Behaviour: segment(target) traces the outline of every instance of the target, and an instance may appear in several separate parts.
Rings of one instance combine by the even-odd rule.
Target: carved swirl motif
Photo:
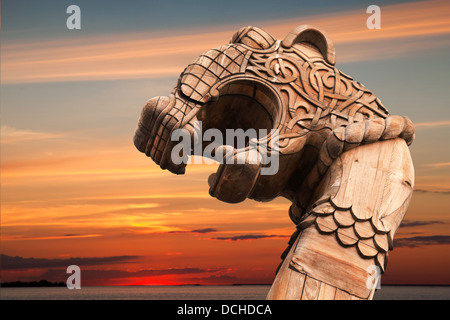
[[[271,54],[265,53],[252,53],[247,70],[276,84],[287,84],[294,90],[294,94],[300,95],[306,102],[324,110],[330,109],[337,116],[343,117],[349,122],[378,117],[386,118],[389,114],[387,110],[373,93],[358,82],[327,63],[321,58],[310,58],[296,48],[288,50],[279,49]],[[290,105],[291,117],[295,117],[295,107]]]
[[[205,52],[184,70],[171,94],[166,97],[154,97],[144,107],[135,137],[135,146],[164,168],[178,174],[183,173],[185,164],[174,163],[170,158],[174,145],[170,138],[175,129],[184,128],[193,133],[195,120],[206,119],[213,128],[223,125],[225,130],[228,126],[252,128],[267,127],[279,130],[280,171],[274,176],[261,176],[260,171],[262,165],[222,166],[210,180],[210,194],[225,202],[240,202],[247,198],[265,202],[283,195],[292,202],[289,215],[298,228],[288,245],[290,246],[301,232],[314,231],[322,238],[324,233],[334,237],[339,248],[350,248],[366,260],[372,259],[384,271],[387,261],[387,252],[392,248],[393,236],[408,206],[394,202],[412,193],[413,169],[400,163],[385,163],[383,169],[369,159],[384,159],[376,153],[384,146],[393,151],[392,143],[400,143],[407,150],[403,138],[409,146],[414,138],[414,126],[407,117],[392,115],[371,91],[335,67],[334,47],[330,39],[318,29],[311,26],[298,26],[280,42],[259,28],[245,27],[236,32],[230,43]],[[367,191],[352,192],[357,188],[367,189],[366,179],[377,189],[383,198],[383,215],[376,204],[367,205]],[[348,176],[331,181],[330,172],[340,171],[336,167],[339,162],[351,163],[345,174],[365,162],[367,166],[350,178]],[[390,139],[372,148],[373,154],[357,165],[343,159],[371,146],[362,145]],[[395,164],[394,172],[407,171],[406,178],[399,178],[396,174],[380,179]],[[353,182],[363,180],[354,189],[341,187],[346,179]],[[404,152],[405,163],[413,163]],[[268,135],[260,139],[270,140],[272,136]],[[322,189],[324,184],[329,183],[329,189]],[[401,158],[397,152],[392,158]]]

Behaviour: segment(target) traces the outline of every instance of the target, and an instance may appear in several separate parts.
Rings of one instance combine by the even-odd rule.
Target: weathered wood
[[[304,285],[303,292],[301,298],[303,300],[316,300],[318,299],[321,283],[321,282],[317,280],[307,276]]]
[[[303,288],[300,278],[303,277],[303,282],[305,278],[304,274],[299,277],[294,276],[293,281],[294,279],[297,281],[290,282],[292,273],[295,272],[290,266],[290,259],[292,256],[300,237],[297,236],[291,246],[291,247],[278,272],[278,275],[274,281],[270,290],[267,296],[267,299],[274,300],[286,300],[286,295],[293,299],[300,299]]]
[[[374,237],[375,233],[375,231],[372,226],[370,221],[369,220],[366,220],[362,221],[355,221],[354,226],[355,232],[360,239],[365,239]]]
[[[335,299],[333,300],[361,300],[361,299],[342,290],[338,289],[336,290]]]
[[[290,269],[289,276],[288,287],[286,287],[286,292],[284,300],[297,300],[301,299],[303,293],[308,284],[308,280],[305,275]]]
[[[334,287],[329,285],[322,282],[320,288],[319,294],[318,296],[318,300],[334,300],[335,298],[336,290],[338,290]]]
[[[356,244],[357,243],[359,239],[357,235],[354,230],[353,226],[348,226],[350,227],[340,227],[337,231],[337,235],[338,239],[343,246],[351,246]]]
[[[352,211],[348,209],[346,210],[336,210],[336,212],[334,214],[334,218],[339,227],[349,227],[355,224],[355,219],[352,215],[351,212]]]
[[[317,232],[312,227],[308,227],[302,232],[292,257],[285,257],[291,260],[291,265],[306,276],[321,280],[325,283],[349,294],[336,294],[336,299],[347,298],[370,299],[373,295],[372,289],[365,286],[368,278],[368,268],[372,265],[377,265],[383,273],[386,267],[386,254],[389,248],[388,241],[388,234],[395,233],[396,229],[386,229],[382,221],[396,213],[398,217],[400,210],[404,216],[412,192],[413,178],[413,173],[410,166],[406,165],[410,160],[409,153],[405,153],[406,145],[402,140],[388,140],[348,151],[340,158],[357,159],[359,166],[355,166],[353,161],[336,161],[336,169],[333,164],[324,180],[336,187],[340,182],[340,187],[323,200],[318,200],[320,204],[312,206],[310,220],[312,216],[316,216],[315,225]],[[379,177],[373,182],[372,191],[372,196],[380,198],[373,202],[379,207],[355,207],[347,202],[350,196],[357,203],[362,203],[358,197],[367,197],[366,192],[352,193],[359,188],[358,184],[365,183],[362,179],[349,179],[349,176],[358,176],[353,170],[364,170],[360,175]],[[394,213],[383,216],[379,213],[381,208]],[[379,159],[375,157],[382,149],[387,156]],[[372,215],[360,211],[355,213],[354,210],[365,210],[376,213]],[[395,201],[390,200],[393,192],[397,196]],[[340,203],[351,208],[340,209]],[[409,193],[403,190],[404,186],[409,186]],[[377,229],[378,224],[383,226],[382,230]],[[329,175],[339,176],[340,179],[333,178]],[[327,188],[321,185],[322,192]],[[385,174],[393,171],[397,174]],[[387,201],[391,206],[386,206]],[[370,165],[363,163],[367,161]],[[400,166],[403,161],[405,165]]]
[[[186,159],[193,154],[211,157],[221,163],[216,173],[208,179],[210,195],[228,203],[238,203],[248,198],[260,201],[269,201],[282,195],[293,203],[288,213],[297,229],[282,256],[282,262],[267,299],[372,299],[374,290],[366,286],[369,266],[377,265],[383,273],[386,268],[388,251],[392,250],[394,236],[408,208],[414,184],[414,170],[408,147],[414,139],[414,127],[410,119],[403,116],[391,115],[378,98],[359,82],[337,69],[334,45],[326,33],[313,26],[303,25],[291,30],[281,42],[262,29],[255,27],[242,27],[233,36],[230,43],[205,52],[184,70],[170,96],[150,99],[142,111],[133,141],[137,149],[153,159],[162,168],[177,174],[185,173]],[[243,141],[244,145],[239,146],[234,142],[218,142],[212,147],[203,141],[197,146],[194,138],[202,137],[210,129],[215,129],[224,137],[227,130],[274,130]],[[177,129],[185,129],[191,140],[187,150],[180,151],[183,161],[177,161],[172,153],[178,141],[171,141]],[[271,164],[276,164],[276,169],[268,174],[263,173]],[[214,153],[204,154],[212,148]]]
[[[319,279],[329,285],[343,289],[353,294],[362,298],[368,298],[369,292],[366,286],[366,282],[368,275],[366,270],[371,265],[375,264],[374,259],[363,259],[358,253],[356,247],[343,247],[337,242],[334,234],[326,235],[320,233],[314,228],[309,228],[304,231],[291,259],[291,266],[297,270],[315,279]]]

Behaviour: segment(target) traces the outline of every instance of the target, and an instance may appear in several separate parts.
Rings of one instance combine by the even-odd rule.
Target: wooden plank
[[[361,298],[356,296],[342,290],[338,289],[336,291],[335,300],[364,300]]]
[[[335,296],[335,300],[350,300],[352,299],[352,295],[342,290],[338,289],[337,288]]]
[[[268,300],[284,300],[285,298],[288,285],[289,281],[289,278],[291,270],[284,268],[284,263],[278,272],[278,273],[270,289],[266,298]]]
[[[337,289],[336,288],[325,283],[322,283],[320,287],[318,298],[318,300],[334,300],[335,298],[336,291]]]
[[[367,274],[367,268],[375,263],[375,259],[364,259],[360,257],[355,247],[343,247],[336,239],[334,234],[329,235],[321,234],[314,228],[309,228],[303,231],[301,239],[298,243],[293,256],[291,265],[300,272],[305,273],[310,277],[321,280],[321,281],[338,288],[343,288],[355,295],[362,297],[366,297],[370,294],[366,286]]]
[[[289,289],[289,281],[291,274],[293,271],[290,267],[290,262],[302,232],[300,232],[292,246],[289,252],[285,258],[278,272],[272,285],[266,298],[268,300],[284,300]],[[296,281],[297,279],[292,278]]]
[[[393,151],[389,170],[387,173],[387,179],[386,188],[383,189],[383,193],[381,198],[380,211],[379,215],[380,219],[389,224],[390,229],[397,229],[401,220],[401,218],[397,220],[387,218],[393,213],[400,209],[405,212],[408,207],[414,185],[414,169],[409,151],[404,140],[400,139],[393,140],[395,147]]]
[[[321,284],[322,283],[317,280],[307,276],[305,282],[302,295],[301,298],[303,300],[317,300],[319,296],[320,286],[321,288]]]
[[[380,206],[381,196],[385,182],[393,145],[392,141],[386,141],[385,144],[380,142],[369,145],[364,145],[343,154],[341,157],[344,164],[342,175],[347,178],[343,180],[340,189],[336,196],[331,200],[339,207],[347,208],[351,206],[353,214],[360,220],[366,220],[371,218],[377,211]]]
[[[289,283],[287,287],[287,290],[285,296],[285,300],[297,300],[301,299],[302,293],[304,289],[305,278],[306,278],[305,274],[303,274],[295,270],[289,269],[290,271]]]

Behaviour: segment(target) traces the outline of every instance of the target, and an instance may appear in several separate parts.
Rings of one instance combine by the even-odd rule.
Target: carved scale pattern
[[[384,272],[387,262],[387,253],[392,247],[392,239],[389,235],[389,230],[380,230],[376,221],[371,218],[363,219],[350,207],[341,207],[329,197],[324,197],[316,202],[310,211],[306,213],[307,202],[330,165],[343,153],[364,144],[390,139],[403,138],[409,146],[414,138],[414,126],[407,117],[391,115],[375,95],[361,84],[339,70],[322,57],[305,53],[304,47],[294,44],[288,48],[260,28],[244,27],[236,33],[229,44],[207,51],[185,69],[170,96],[170,101],[149,107],[153,112],[144,110],[141,117],[143,123],[150,123],[151,132],[145,132],[145,126],[141,124],[145,137],[138,141],[144,144],[145,153],[164,167],[167,144],[171,133],[175,128],[189,126],[200,108],[211,100],[215,88],[227,80],[236,76],[261,79],[270,84],[286,101],[287,117],[280,128],[280,154],[294,154],[306,145],[313,146],[317,151],[317,160],[299,188],[299,194],[304,194],[305,202],[300,199],[294,199],[289,215],[297,227],[282,258],[286,256],[300,230],[314,225],[320,233],[335,235],[337,241],[344,247],[355,247],[362,257],[373,258]]]
[[[310,214],[297,225],[298,230],[302,230],[310,226],[314,225],[318,231],[324,234],[332,234],[341,245],[345,247],[355,247],[360,255],[364,258],[374,258],[376,263],[384,274],[387,263],[388,250],[392,250],[393,248],[391,239],[387,230],[378,230],[371,218],[363,219],[358,218],[351,208],[341,208],[334,203],[330,197],[326,198],[315,203]],[[289,251],[292,244],[288,248]]]

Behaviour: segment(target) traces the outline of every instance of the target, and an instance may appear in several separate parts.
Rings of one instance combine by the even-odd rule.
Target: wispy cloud
[[[415,221],[403,220],[400,226],[402,228],[413,227],[430,225],[437,224],[444,224],[444,222],[442,221],[431,220],[421,221]]]
[[[445,167],[450,166],[450,162],[443,162],[439,163],[435,163],[427,164],[427,166],[434,167]]]
[[[50,139],[60,138],[66,135],[62,133],[41,132],[23,129],[18,129],[10,126],[2,125],[1,128],[0,135],[2,144],[12,143],[16,143],[26,141]]]
[[[2,254],[1,257],[1,263],[2,269],[6,270],[29,269],[53,268],[60,267],[67,267],[71,265],[95,266],[108,264],[109,265],[119,263],[125,263],[133,261],[141,257],[139,256],[121,256],[99,257],[76,257],[65,259],[54,259],[32,258],[26,258],[18,256],[10,256]]]
[[[211,239],[215,240],[234,241],[253,240],[263,239],[278,238],[287,238],[290,236],[280,235],[260,235],[248,234],[244,234],[246,235],[242,235],[227,237],[216,237]]]
[[[216,232],[219,230],[212,228],[204,228],[202,229],[196,229],[191,231],[191,232],[196,233],[207,233]]]
[[[435,176],[416,176],[416,183],[414,188],[414,192],[421,193],[433,193],[450,194],[450,186],[448,182],[448,177],[444,175],[439,177]]]
[[[446,189],[439,189],[433,188],[429,189],[423,188],[418,188],[413,190],[415,191],[413,192],[424,193],[429,193],[446,194],[450,194],[450,190]]]
[[[427,122],[415,123],[414,125],[416,129],[422,129],[439,127],[446,126],[450,126],[450,120],[445,120],[443,121],[433,121]]]
[[[3,241],[11,241],[24,240],[28,241],[33,240],[60,240],[65,239],[63,240],[78,238],[85,238],[100,237],[103,235],[99,234],[64,234],[66,235],[46,236],[23,236],[19,235],[11,236],[5,235],[7,236],[3,236]]]
[[[402,238],[396,239],[394,241],[394,247],[408,247],[412,248],[421,246],[430,245],[445,245],[450,244],[450,236],[446,235],[433,235],[431,236],[418,236],[406,238]]]
[[[13,83],[123,79],[168,77],[177,76],[187,64],[204,51],[227,43],[235,31],[235,26],[229,25],[213,31],[200,32],[196,28],[191,35],[177,36],[162,33],[159,37],[150,37],[143,33],[123,35],[113,38],[86,38],[84,42],[73,43],[62,41],[41,43],[2,44],[2,83]],[[345,11],[333,14],[303,17],[300,22],[319,26],[328,32],[335,43],[339,45],[338,62],[362,61],[397,57],[402,54],[442,47],[450,44],[446,39],[433,37],[450,33],[450,3],[442,0],[434,0],[383,6],[383,22],[381,30],[368,30],[362,22],[366,16],[361,10]],[[258,25],[282,39],[290,30],[299,24],[299,18],[288,20],[263,21]]]
[[[196,229],[187,231],[183,230],[179,230],[169,231],[167,233],[179,234],[180,233],[196,233],[203,234],[216,232],[219,230],[212,228],[204,228],[200,229]]]

